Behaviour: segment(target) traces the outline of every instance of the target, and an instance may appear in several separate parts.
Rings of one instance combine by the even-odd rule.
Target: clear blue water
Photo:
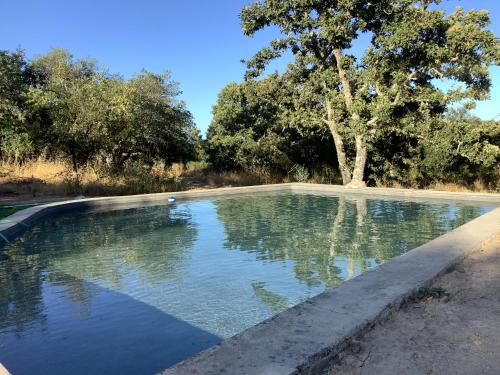
[[[488,206],[441,203],[422,203],[347,197],[283,194],[198,201],[170,205],[101,212],[67,213],[42,221],[0,251],[0,361],[14,374],[153,374],[300,302],[428,241],[492,209]]]

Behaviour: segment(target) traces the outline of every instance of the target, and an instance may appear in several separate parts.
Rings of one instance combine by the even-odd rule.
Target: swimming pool
[[[416,202],[359,196],[276,193],[271,194],[210,199],[108,211],[69,212],[44,219],[4,248],[0,255],[0,361],[14,374],[155,373],[214,344],[396,256],[400,255],[493,209],[489,204]]]

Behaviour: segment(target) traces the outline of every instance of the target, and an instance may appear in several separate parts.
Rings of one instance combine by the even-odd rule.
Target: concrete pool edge
[[[314,375],[320,370],[354,338],[401,306],[403,302],[420,288],[426,286],[456,263],[480,248],[482,244],[500,231],[500,207],[470,222],[411,251],[344,283],[338,287],[326,291],[208,349],[165,370],[162,375],[207,374],[277,375]]]
[[[291,192],[308,192],[348,194],[359,195],[395,198],[412,199],[424,199],[454,201],[493,202],[500,203],[500,194],[494,193],[453,192],[430,190],[404,189],[394,188],[376,188],[372,187],[358,188],[351,188],[340,185],[308,184],[307,183],[290,183]]]
[[[456,262],[473,251],[500,229],[500,207],[493,211],[466,224],[414,250],[356,278],[300,304],[166,370],[163,374],[217,374],[221,373],[242,374],[304,374],[315,368],[342,349],[348,340],[400,305],[413,291],[428,283]],[[341,193],[370,195],[374,197],[434,199],[500,203],[500,195],[449,193],[426,191],[409,191],[397,189],[363,189],[355,190],[336,186],[305,184],[281,184],[264,186],[143,195],[125,197],[93,198],[74,201],[53,203],[24,210],[8,217],[6,221],[0,221],[0,234],[12,239],[20,232],[40,218],[50,214],[78,207],[120,207],[130,204],[137,205],[164,202],[169,195],[175,194],[179,200],[215,197],[263,192],[294,192]]]

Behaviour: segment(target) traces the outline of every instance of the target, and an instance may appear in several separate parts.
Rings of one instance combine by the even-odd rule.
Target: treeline
[[[222,92],[214,109],[214,120],[207,136],[213,162],[223,168],[235,164],[243,168],[256,165],[286,171],[297,161],[309,170],[325,160],[323,151],[326,141],[335,152],[336,160],[329,160],[337,169],[344,184],[356,187],[371,183],[397,182],[407,186],[423,186],[436,179],[469,183],[476,179],[493,189],[498,186],[500,148],[498,123],[481,121],[461,111],[450,110],[460,105],[470,109],[476,101],[488,98],[491,87],[489,67],[500,62],[500,43],[488,27],[490,21],[488,11],[474,10],[467,12],[458,7],[450,15],[438,8],[440,0],[382,0],[375,2],[352,0],[321,0],[280,2],[262,0],[245,6],[240,15],[244,34],[250,37],[269,26],[279,31],[278,36],[247,61],[246,82],[240,85],[230,85]],[[287,53],[294,55],[285,72],[259,81],[269,63]]]
[[[159,163],[166,167],[174,162],[199,161],[211,171],[237,171],[263,176],[264,181],[290,180],[341,183],[352,186],[387,185],[426,187],[436,182],[453,183],[468,187],[478,183],[484,188],[498,191],[500,178],[500,122],[483,121],[469,113],[476,101],[487,99],[491,91],[490,66],[500,63],[500,46],[497,38],[489,29],[490,19],[487,11],[457,9],[449,15],[438,8],[440,1],[386,0],[371,2],[353,0],[267,1],[263,0],[244,7],[240,16],[244,34],[250,36],[272,25],[280,35],[248,61],[244,83],[230,83],[219,93],[206,139],[202,139],[185,104],[178,99],[179,87],[168,75],[143,71],[129,80],[109,73],[90,60],[76,60],[65,50],[55,50],[28,62],[21,51],[0,51],[0,150],[2,158],[20,162],[42,155],[48,158],[63,157],[70,161],[75,175],[81,166],[96,163],[109,174],[117,173],[133,162],[149,170]],[[269,63],[287,53],[293,57],[284,72],[263,76]]]
[[[223,89],[213,110],[213,120],[209,128],[206,148],[211,165],[218,170],[234,169],[276,175],[289,176],[293,179],[305,181],[315,176],[320,177],[322,181],[342,182],[333,138],[328,128],[315,117],[303,118],[308,108],[321,108],[321,102],[306,102],[307,108],[300,108],[301,91],[291,83],[286,74],[282,76],[273,74],[262,80],[250,80],[241,84],[231,83]],[[415,117],[403,118],[373,135],[369,148],[370,155],[366,168],[366,179],[370,185],[417,187],[426,187],[436,182],[456,183],[468,188],[478,182],[483,186],[492,190],[498,189],[500,176],[500,121],[484,121],[470,114],[466,108],[447,110],[429,117]],[[355,157],[355,143],[345,145],[349,156]]]
[[[126,163],[137,162],[152,166],[154,162],[160,160],[167,164],[174,162],[197,159],[200,145],[200,135],[186,106],[178,97],[180,93],[178,84],[172,81],[168,72],[160,74],[143,71],[127,81],[118,75],[112,74],[101,68],[92,60],[76,60],[67,50],[55,49],[28,62],[22,51],[0,51],[0,148],[2,159],[18,163],[41,156],[48,158],[66,158],[70,161],[73,172],[77,173],[79,168],[90,163],[98,163],[110,173],[122,169]]]

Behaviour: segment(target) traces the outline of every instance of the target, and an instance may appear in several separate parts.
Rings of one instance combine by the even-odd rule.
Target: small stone
[[[350,350],[353,354],[357,354],[361,352],[361,346],[359,342],[355,341],[352,341],[350,345]]]

